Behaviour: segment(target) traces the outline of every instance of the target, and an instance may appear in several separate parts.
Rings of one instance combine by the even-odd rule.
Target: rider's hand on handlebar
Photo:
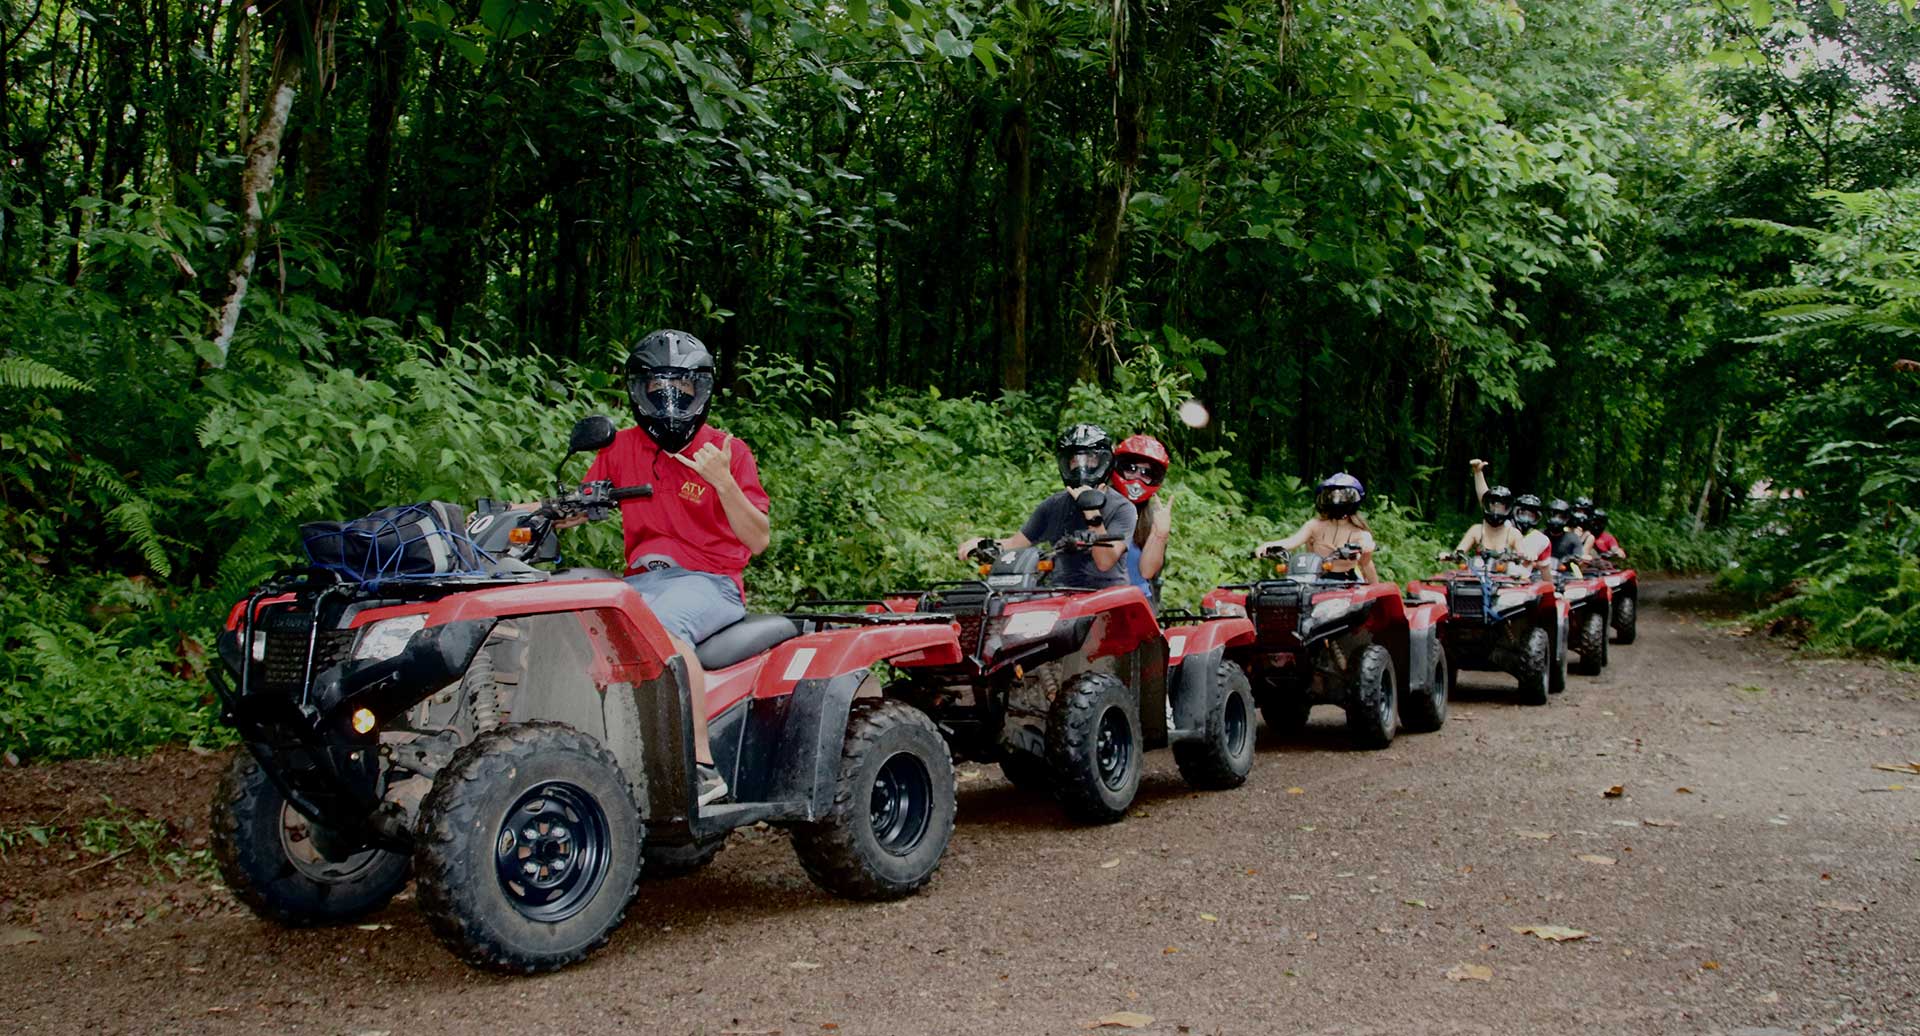
[[[1252,556],[1256,558],[1283,560],[1287,558],[1289,553],[1280,541],[1269,541],[1261,544],[1254,549]]]

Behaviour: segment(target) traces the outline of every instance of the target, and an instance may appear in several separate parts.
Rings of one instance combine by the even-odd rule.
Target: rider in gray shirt
[[[999,542],[1003,549],[1014,550],[1044,542],[1054,542],[1071,535],[1090,540],[1111,536],[1116,540],[1056,552],[1050,584],[1063,587],[1094,588],[1128,585],[1122,560],[1126,542],[1135,529],[1136,509],[1119,495],[1102,491],[1112,464],[1112,439],[1098,426],[1080,423],[1063,434],[1055,447],[1065,490],[1050,495],[1037,506],[1018,534]],[[1099,508],[1083,511],[1078,505],[1081,494],[1094,493],[1103,498]],[[963,562],[982,538],[963,540],[957,552]]]

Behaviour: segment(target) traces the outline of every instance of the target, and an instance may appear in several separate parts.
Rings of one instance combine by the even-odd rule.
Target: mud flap
[[[1437,632],[1430,631],[1420,635],[1410,636],[1407,653],[1408,664],[1402,674],[1403,686],[1411,693],[1425,692],[1430,688],[1435,645],[1439,642]]]
[[[1214,705],[1208,693],[1213,684],[1207,677],[1221,665],[1226,651],[1224,645],[1196,653],[1187,654],[1165,682],[1166,692],[1172,703],[1173,729],[1165,731],[1168,743],[1205,739],[1208,716]],[[1142,724],[1148,725],[1143,698]],[[1165,708],[1160,713],[1164,721]]]

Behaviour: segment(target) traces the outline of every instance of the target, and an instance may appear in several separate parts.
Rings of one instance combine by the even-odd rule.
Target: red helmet
[[[1121,492],[1129,502],[1139,505],[1151,498],[1165,480],[1170,461],[1168,451],[1158,440],[1149,436],[1135,434],[1123,441],[1114,451],[1114,461],[1110,479],[1112,486]]]

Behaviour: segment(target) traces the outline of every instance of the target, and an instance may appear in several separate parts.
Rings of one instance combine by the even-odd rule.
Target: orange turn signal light
[[[978,566],[978,571],[980,575],[984,576],[989,574],[992,566],[989,564],[983,563]]]
[[[1054,563],[1050,560],[1042,560],[1036,563],[1036,571],[1043,573],[1048,573],[1054,570]]]
[[[532,542],[532,532],[530,528],[524,527],[518,527],[510,530],[508,538],[510,543],[517,545],[524,545]]]
[[[1284,574],[1286,570],[1286,565],[1281,563],[1277,563],[1273,566],[1275,574]]]

